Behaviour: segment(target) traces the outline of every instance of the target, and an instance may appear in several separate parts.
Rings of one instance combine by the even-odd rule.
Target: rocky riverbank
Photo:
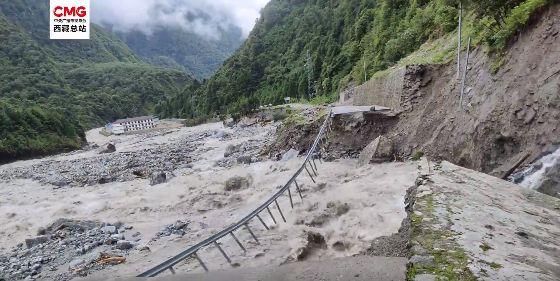
[[[29,279],[70,280],[78,276],[86,276],[89,272],[102,269],[106,267],[124,263],[129,252],[137,248],[141,251],[146,248],[137,247],[137,241],[140,241],[140,233],[132,231],[132,227],[117,223],[113,224],[90,221],[80,221],[64,219],[59,219],[46,228],[39,229],[36,237],[26,239],[24,243],[20,243],[8,253],[0,253],[0,271],[5,280]]]

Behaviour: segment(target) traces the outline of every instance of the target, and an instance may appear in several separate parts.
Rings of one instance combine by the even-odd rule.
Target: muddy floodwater
[[[177,128],[154,133],[117,137],[106,137],[93,130],[87,134],[91,147],[87,150],[35,160],[17,162],[0,167],[0,226],[0,252],[7,255],[27,238],[35,237],[39,229],[48,226],[60,218],[84,221],[95,221],[126,226],[122,239],[133,241],[133,248],[121,253],[126,259],[125,263],[87,272],[88,277],[118,277],[133,276],[173,256],[237,221],[262,203],[291,177],[303,160],[300,156],[277,161],[259,154],[260,150],[275,137],[276,125],[226,128],[220,123],[188,128]],[[262,265],[277,265],[300,260],[317,260],[349,256],[364,252],[375,238],[397,233],[405,216],[404,199],[407,189],[412,186],[417,175],[417,166],[409,163],[392,163],[359,167],[356,159],[338,159],[331,162],[317,163],[319,173],[316,184],[303,174],[299,178],[303,195],[303,200],[292,190],[294,209],[287,196],[281,197],[279,202],[287,222],[283,223],[276,206],[271,210],[278,224],[266,213],[261,216],[271,229],[267,231],[257,220],[250,223],[261,244],[257,245],[243,228],[235,233],[248,250],[244,253],[229,236],[220,241],[236,267],[254,267]],[[198,253],[211,270],[226,269],[231,267],[216,248],[210,247]],[[86,263],[102,251],[108,252],[116,246],[104,245],[75,254],[68,260],[82,259]],[[48,263],[44,263],[43,270],[37,269],[37,275],[44,278],[67,272],[72,265],[58,264],[47,269]],[[186,260],[174,268],[179,272],[202,272],[200,265],[194,260]],[[162,172],[167,175],[166,182],[153,185],[153,173]],[[108,154],[99,154],[109,141],[114,143],[118,151]],[[237,177],[238,184],[232,188],[226,188],[228,180]],[[173,228],[179,220],[181,229]],[[65,279],[84,277],[78,274]],[[149,162],[151,166],[143,166],[141,162]],[[157,167],[159,171],[151,171],[149,167]]]

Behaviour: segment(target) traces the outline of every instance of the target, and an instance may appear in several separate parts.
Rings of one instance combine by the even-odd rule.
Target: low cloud
[[[99,24],[112,26],[115,30],[126,31],[134,29],[150,33],[158,26],[180,27],[188,31],[210,38],[219,38],[221,30],[227,30],[233,26],[240,28],[245,36],[249,34],[260,14],[260,10],[264,7],[269,0],[215,0],[211,1],[205,0],[93,0],[92,5],[92,20]]]

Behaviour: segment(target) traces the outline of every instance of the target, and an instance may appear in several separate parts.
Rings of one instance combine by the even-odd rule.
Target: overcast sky
[[[93,21],[100,24],[111,24],[115,28],[121,30],[139,29],[149,33],[152,27],[156,21],[164,25],[181,27],[204,36],[215,37],[219,28],[232,24],[240,28],[246,37],[252,29],[260,11],[269,0],[95,0],[90,2],[93,10],[92,17]],[[201,14],[208,15],[200,18]]]

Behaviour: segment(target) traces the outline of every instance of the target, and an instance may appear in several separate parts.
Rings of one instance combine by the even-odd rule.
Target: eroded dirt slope
[[[496,62],[496,58],[489,57],[481,46],[472,53],[463,111],[459,103],[460,89],[460,82],[457,78],[455,63],[445,65],[407,66],[404,72],[395,70],[405,75],[397,91],[370,91],[364,95],[379,95],[376,101],[384,102],[383,95],[401,95],[397,98],[400,102],[396,109],[400,111],[399,122],[386,133],[396,142],[399,154],[409,155],[420,149],[434,157],[444,159],[463,166],[486,172],[493,172],[497,175],[501,175],[517,161],[528,154],[527,162],[531,162],[555,143],[559,141],[560,121],[560,5],[556,4],[543,14],[538,21],[525,31],[504,55],[504,64],[496,74],[492,74],[492,64]],[[358,104],[366,99],[355,99]],[[386,79],[394,79],[393,75],[388,75]]]

